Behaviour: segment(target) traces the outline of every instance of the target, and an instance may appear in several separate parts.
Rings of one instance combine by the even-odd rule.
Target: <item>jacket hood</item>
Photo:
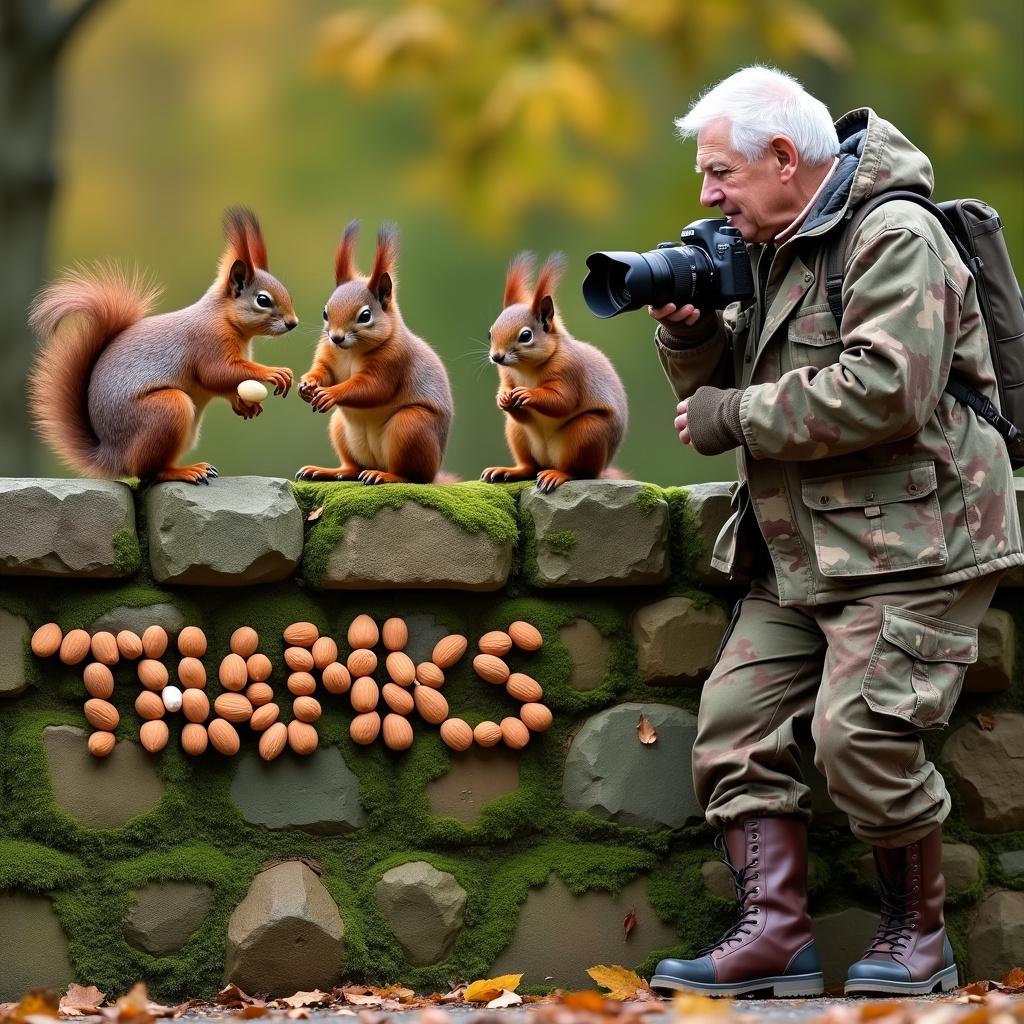
[[[798,234],[816,233],[839,218],[844,213],[880,192],[898,189],[908,189],[930,196],[935,181],[929,159],[889,122],[879,117],[872,109],[864,107],[847,113],[835,123],[840,145],[839,162],[830,180],[805,219]]]

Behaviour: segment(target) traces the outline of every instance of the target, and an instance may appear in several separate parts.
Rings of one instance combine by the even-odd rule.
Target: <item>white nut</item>
[[[175,712],[181,709],[183,699],[182,692],[177,686],[171,685],[166,685],[160,693],[166,710],[171,712]]]
[[[268,397],[268,389],[259,381],[253,379],[249,379],[241,382],[237,387],[237,392],[240,398],[249,403],[259,403]]]

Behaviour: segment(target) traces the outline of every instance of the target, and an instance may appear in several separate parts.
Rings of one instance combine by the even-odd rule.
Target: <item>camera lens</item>
[[[598,317],[607,318],[629,310],[635,310],[647,305],[658,307],[670,302],[678,306],[691,302],[697,302],[712,291],[714,274],[710,258],[701,248],[688,245],[669,245],[645,253],[623,252],[600,252],[591,254],[586,261],[589,272],[583,284],[583,295],[588,308]]]

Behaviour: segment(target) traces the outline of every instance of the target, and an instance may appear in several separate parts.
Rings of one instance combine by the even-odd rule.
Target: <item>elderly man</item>
[[[935,218],[913,202],[892,200],[850,223],[857,206],[881,191],[900,188],[931,192],[930,162],[896,128],[866,108],[833,122],[826,108],[786,74],[758,66],[737,72],[703,96],[677,124],[684,137],[696,136],[702,205],[719,208],[746,241],[757,287],[754,300],[715,312],[668,305],[654,309],[657,351],[680,402],[675,424],[680,440],[705,455],[736,449],[739,478],[733,515],[716,542],[712,564],[727,573],[739,568],[752,573],[752,586],[735,613],[716,666],[703,690],[693,761],[694,783],[710,824],[720,831],[741,907],[734,925],[696,960],[662,960],[651,982],[654,988],[731,995],[763,990],[779,995],[813,995],[824,990],[806,904],[808,791],[799,767],[798,722],[810,720],[817,766],[856,836],[872,846],[882,895],[880,927],[862,958],[850,968],[846,991],[920,994],[957,985],[957,968],[944,930],[941,825],[951,805],[942,777],[925,756],[920,732],[945,726],[977,647],[977,628],[1004,570],[1024,562],[1008,457],[998,432],[943,390],[951,367],[996,402],[994,375],[973,279]],[[826,296],[827,254],[844,232],[843,316],[837,324]]]

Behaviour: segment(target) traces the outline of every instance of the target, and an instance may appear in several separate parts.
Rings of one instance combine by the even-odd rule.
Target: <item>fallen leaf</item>
[[[976,716],[976,720],[979,726],[982,730],[989,731],[993,730],[996,723],[994,715],[990,714],[981,713]]]
[[[321,505],[311,511],[306,517],[306,522],[315,522],[320,518],[323,512],[324,506]]]
[[[961,987],[959,990],[962,994],[967,996],[974,995],[982,995],[990,991],[991,985],[989,981],[976,981]]]
[[[702,1018],[713,1016],[728,1015],[731,1021],[732,1017],[733,1000],[729,998],[715,998],[678,992],[675,996],[672,1003],[677,1019],[684,1019],[690,1016]]]
[[[316,989],[311,991],[299,991],[288,997],[284,997],[277,1000],[277,1003],[286,1005],[293,1008],[297,1008],[317,1005],[321,1005],[331,999],[330,994]]]
[[[635,908],[632,908],[623,920],[623,926],[624,936],[627,942],[637,923]]]
[[[60,1000],[59,1009],[61,1013],[79,1014],[84,1013],[97,1013],[106,995],[94,986],[86,987],[72,982],[65,994]]]
[[[262,1002],[254,1002],[243,1007],[236,1016],[241,1019],[249,1019],[256,1018],[268,1015],[270,1011],[266,1004]]]
[[[877,1020],[891,1016],[901,1014],[903,1007],[901,1003],[891,1001],[868,1004],[860,1008],[860,1020],[864,1021],[869,1020]]]
[[[635,998],[639,990],[645,990],[649,987],[646,981],[633,972],[619,965],[597,965],[586,970],[594,981],[604,988],[609,989],[606,998],[620,1001]]]
[[[1003,991],[1015,994],[1020,992],[1024,992],[1024,968],[1016,967],[1007,974],[998,985]]]
[[[246,993],[233,983],[230,983],[218,993],[214,1001],[217,1004],[230,1008],[235,1008],[256,1003],[256,999]]]
[[[288,1018],[294,1020],[302,1020],[309,1019],[310,1015],[308,1008],[302,1007],[288,1009],[287,1016]]]
[[[59,1004],[57,996],[51,989],[35,989],[26,994],[12,1009],[7,1019],[13,1022],[21,1022],[32,1016],[42,1016],[48,1018],[59,1018]]]
[[[523,974],[513,974],[490,979],[473,981],[466,989],[463,995],[466,1002],[488,1002],[497,997],[505,990],[514,991],[521,982]]]
[[[380,1008],[384,1000],[379,996],[370,994],[364,994],[352,992],[345,992],[345,1000],[352,1005]]]
[[[595,990],[583,990],[563,994],[559,1000],[568,1008],[599,1014],[604,1012],[605,1006],[605,998]]]
[[[638,737],[641,743],[647,745],[654,744],[657,740],[657,733],[653,723],[649,720],[645,714],[641,713],[637,726]]]
[[[493,999],[486,1004],[486,1008],[491,1009],[503,1008],[521,1004],[524,1001],[520,995],[512,991],[506,989],[497,997]]]

